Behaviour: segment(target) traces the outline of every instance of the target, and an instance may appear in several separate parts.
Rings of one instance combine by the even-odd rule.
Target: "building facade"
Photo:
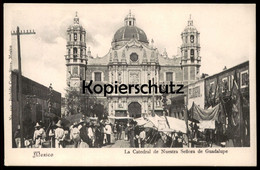
[[[192,106],[193,102],[200,107],[204,109],[205,101],[205,96],[204,92],[205,90],[205,86],[204,88],[205,83],[204,79],[201,79],[196,82],[192,83],[187,86],[188,90],[187,97],[187,109],[190,109]]]
[[[49,113],[49,88],[32,80],[22,76],[22,98],[23,118],[23,122],[25,129],[25,135],[27,132],[27,130],[34,130],[34,125],[35,127],[36,122],[42,122],[47,125],[54,116],[61,117],[61,93],[54,90],[52,91],[52,95],[51,99],[52,105],[51,113]],[[18,74],[17,70],[11,71],[11,80],[12,84],[11,85],[12,107],[12,132],[14,133],[17,129],[17,128],[20,123],[19,117],[19,112],[18,89]]]
[[[87,82],[92,80],[98,84],[104,84],[108,83],[113,85],[118,84],[147,84],[149,80],[154,80],[154,83],[158,85],[163,83],[167,84],[171,81],[175,84],[189,84],[198,80],[199,70],[201,64],[200,47],[200,34],[195,27],[190,17],[188,23],[181,35],[182,43],[180,50],[180,54],[169,58],[165,50],[162,55],[153,44],[153,40],[149,41],[145,32],[136,25],[136,17],[130,13],[123,19],[123,26],[117,30],[113,37],[110,49],[106,55],[102,57],[93,57],[89,49],[86,53],[86,33],[83,27],[79,23],[79,19],[77,15],[74,19],[74,24],[68,28],[67,33],[68,37],[67,48],[67,54],[65,55],[67,70],[67,82],[70,87],[79,87],[83,79]],[[153,109],[159,114],[163,112],[162,94],[117,94],[113,93],[105,96],[102,94],[97,94],[97,98],[106,106],[109,115],[116,116],[126,116],[139,117],[143,114],[150,114]]]

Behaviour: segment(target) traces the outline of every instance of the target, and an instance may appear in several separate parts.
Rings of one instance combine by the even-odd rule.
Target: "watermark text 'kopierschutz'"
[[[184,85],[182,84],[174,84],[171,80],[169,84],[159,84],[161,85],[153,84],[152,84],[150,79],[147,84],[127,84],[129,85],[123,84],[118,84],[117,80],[113,85],[108,83],[109,84],[93,84],[93,80],[92,80],[88,83],[87,84],[85,80],[83,80],[82,86],[83,92],[82,90],[83,94],[85,94],[87,90],[90,94],[96,93],[94,94],[99,94],[104,93],[104,97],[108,94],[119,94],[117,93],[124,94],[141,94],[139,93],[146,94],[157,94],[159,93],[164,94],[162,93],[171,94],[183,94],[184,92],[180,90],[182,89]]]

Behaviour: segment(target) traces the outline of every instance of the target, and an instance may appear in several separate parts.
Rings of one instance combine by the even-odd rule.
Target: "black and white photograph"
[[[256,16],[256,4],[250,4],[54,4],[17,4],[5,3],[4,8],[4,116],[6,165],[57,165],[61,166],[116,165],[235,165],[256,165]],[[21,155],[15,158],[14,154]]]

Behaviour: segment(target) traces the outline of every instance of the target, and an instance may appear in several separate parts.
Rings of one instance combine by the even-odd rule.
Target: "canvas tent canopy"
[[[193,102],[193,104],[189,111],[191,113],[190,116],[193,120],[194,119],[198,121],[205,120],[211,121],[209,120],[221,121],[220,117],[222,112],[222,107],[221,103],[218,104],[214,107],[210,109],[203,109],[198,106]]]
[[[115,122],[115,120],[125,120],[134,119],[131,117],[120,117],[112,116],[108,116],[108,119],[110,123],[114,124]]]
[[[143,117],[139,117],[141,118],[137,118],[133,120],[138,123],[136,124],[139,126],[145,125],[147,122],[148,124],[147,119],[146,121]]]
[[[179,132],[186,133],[187,131],[187,126],[184,120],[182,120],[172,117],[166,116],[166,118],[169,124],[169,127],[175,131],[175,132]]]
[[[221,103],[218,104],[214,107],[213,108],[211,107],[207,109],[203,109],[198,106],[193,102],[193,104],[189,111],[190,113],[190,118],[193,120],[199,121],[199,124],[200,130],[211,129],[215,129],[215,121],[223,123],[225,122],[225,114]]]
[[[166,117],[156,115],[153,117],[147,117],[148,122],[143,126],[146,127],[152,127],[152,126],[158,130],[158,131],[169,132],[180,132],[185,133],[187,132],[187,128],[186,124],[184,120],[182,120],[175,118],[167,116],[164,116]]]

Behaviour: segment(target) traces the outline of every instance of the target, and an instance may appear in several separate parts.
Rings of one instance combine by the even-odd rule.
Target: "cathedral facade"
[[[117,30],[113,37],[110,49],[106,55],[102,57],[93,57],[87,48],[86,43],[86,30],[80,25],[78,15],[74,19],[74,24],[67,29],[67,52],[65,56],[67,69],[67,84],[71,87],[80,87],[83,80],[87,82],[92,81],[98,84],[104,84],[108,83],[114,85],[115,83],[122,84],[147,84],[149,80],[153,80],[154,84],[158,84],[168,83],[171,81],[175,84],[181,84],[185,85],[197,81],[201,64],[200,47],[200,34],[193,24],[193,22],[190,17],[187,25],[181,34],[182,44],[180,48],[180,54],[169,58],[165,50],[161,55],[156,47],[154,47],[153,40],[149,43],[147,36],[143,30],[137,27],[136,22],[136,18],[130,13],[124,19],[122,23],[122,27]],[[109,115],[114,116],[124,116],[139,117],[143,114],[151,114],[152,110],[161,115],[163,110],[161,94],[118,94],[112,93],[104,97],[103,93],[96,96],[106,107]]]

